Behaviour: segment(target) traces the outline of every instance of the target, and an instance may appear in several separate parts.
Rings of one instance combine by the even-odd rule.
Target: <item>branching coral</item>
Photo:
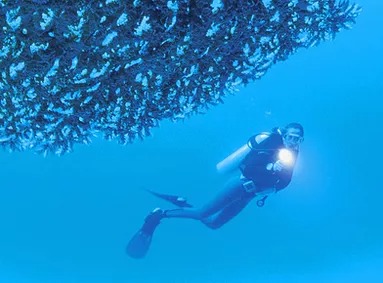
[[[108,139],[116,139],[122,143],[130,143],[138,137],[144,137],[163,119],[180,119],[204,110],[208,107],[222,102],[225,95],[234,92],[237,86],[259,79],[274,63],[286,59],[300,47],[311,47],[324,40],[333,39],[336,33],[343,29],[350,28],[360,11],[358,6],[344,1],[337,3],[332,0],[272,0],[268,1],[252,0],[216,0],[212,1],[180,0],[137,0],[133,1],[111,0],[94,1],[40,0],[0,0],[0,145],[11,150],[31,149],[41,153],[53,152],[61,154],[71,151],[75,143],[88,143],[94,133],[101,133]]]

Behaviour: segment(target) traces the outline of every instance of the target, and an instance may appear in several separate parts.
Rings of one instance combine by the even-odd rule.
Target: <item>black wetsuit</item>
[[[210,228],[217,229],[237,215],[256,195],[257,192],[274,187],[277,191],[284,188],[290,183],[293,171],[293,164],[290,168],[277,172],[267,168],[269,163],[277,162],[279,150],[285,148],[281,135],[277,132],[273,132],[259,144],[256,141],[256,136],[250,137],[249,142],[251,149],[238,168],[242,171],[242,177],[233,179],[227,183],[224,190],[219,193],[216,197],[201,208],[197,209],[183,209],[166,210],[165,214],[167,218],[189,218],[199,220],[205,224]],[[248,191],[244,188],[244,184],[250,181],[254,182],[256,190]],[[298,152],[294,152],[295,159]]]
[[[290,183],[294,167],[294,163],[278,172],[276,172],[267,168],[267,164],[274,163],[279,159],[278,156],[280,150],[285,148],[282,137],[279,133],[270,133],[263,141],[258,144],[256,141],[256,136],[251,137],[248,142],[249,146],[251,147],[251,151],[245,158],[240,165],[240,169],[244,177],[249,180],[252,180],[257,188],[261,189],[270,188],[274,188],[278,191],[286,187]],[[293,155],[293,162],[297,159],[298,151],[292,151],[290,148],[289,150]]]

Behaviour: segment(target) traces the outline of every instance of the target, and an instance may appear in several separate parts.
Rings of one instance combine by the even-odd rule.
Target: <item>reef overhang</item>
[[[210,106],[221,103],[226,95],[234,92],[238,86],[245,85],[262,77],[273,64],[286,59],[298,49],[312,47],[322,41],[332,39],[340,31],[351,27],[360,12],[360,7],[347,1],[313,0],[252,0],[217,0],[207,1],[185,0],[164,1],[158,0],[138,0],[132,1],[114,0],[92,1],[44,0],[0,0],[0,145],[9,150],[32,150],[43,153],[53,152],[59,154],[70,152],[76,143],[89,143],[92,136],[100,132],[106,139],[115,139],[124,144],[149,135],[151,129],[163,119],[180,119],[202,111]]]

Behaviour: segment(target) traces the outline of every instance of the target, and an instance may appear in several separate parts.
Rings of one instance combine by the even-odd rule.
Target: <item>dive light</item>
[[[278,154],[278,158],[281,162],[283,165],[287,166],[291,166],[293,164],[294,160],[294,156],[292,152],[290,150],[286,149],[281,149]]]

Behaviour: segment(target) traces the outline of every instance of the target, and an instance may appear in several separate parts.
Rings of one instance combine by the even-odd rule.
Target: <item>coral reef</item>
[[[32,150],[43,153],[53,152],[60,155],[71,151],[75,143],[88,143],[93,135],[100,133],[107,139],[115,139],[124,144],[149,135],[151,128],[157,126],[162,119],[180,119],[205,110],[210,106],[221,103],[225,96],[235,92],[236,88],[258,79],[276,62],[285,60],[299,48],[308,48],[322,41],[333,39],[337,32],[351,27],[360,11],[360,7],[347,1],[338,2],[331,0],[217,0],[207,1],[185,0],[136,0],[132,1],[114,0],[89,1],[49,0],[0,0],[0,145],[9,150]]]

